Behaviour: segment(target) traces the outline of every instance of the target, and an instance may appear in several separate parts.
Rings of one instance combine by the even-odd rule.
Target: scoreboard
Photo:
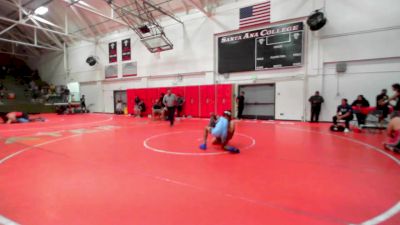
[[[303,22],[295,22],[297,23],[286,24],[270,27],[264,29],[252,31],[225,36],[218,38],[218,73],[222,74],[234,72],[253,71],[263,70],[277,68],[293,67],[302,66],[304,27]]]

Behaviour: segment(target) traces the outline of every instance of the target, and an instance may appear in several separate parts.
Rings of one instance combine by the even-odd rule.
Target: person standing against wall
[[[83,113],[87,112],[85,100],[85,95],[82,95],[80,99],[80,104],[81,110]]]
[[[170,122],[170,126],[173,126],[174,122],[174,120],[175,108],[177,99],[175,95],[175,94],[172,93],[170,89],[168,89],[167,92],[168,93],[164,96],[163,101],[164,104],[167,108],[168,112],[168,119]]]
[[[309,102],[311,103],[311,122],[319,122],[319,116],[321,108],[321,104],[325,101],[324,100],[322,96],[321,97],[319,91],[316,91],[314,95],[309,98]]]
[[[236,98],[236,102],[238,105],[238,113],[237,117],[238,119],[242,119],[243,118],[243,114],[244,106],[245,96],[244,98],[245,92],[243,91],[241,91],[239,96]]]
[[[178,94],[177,101],[177,117],[181,117],[182,116],[183,106],[185,102],[185,98],[180,94]]]

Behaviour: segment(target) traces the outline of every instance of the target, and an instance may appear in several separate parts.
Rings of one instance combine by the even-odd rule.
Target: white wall
[[[275,115],[276,119],[285,120],[299,120],[303,119],[303,109],[304,101],[303,103],[304,89],[304,80],[294,80],[292,81],[281,81],[276,83],[276,100]]]
[[[216,63],[215,34],[226,32],[235,32],[238,27],[239,8],[245,6],[262,2],[262,0],[239,0],[229,4],[223,5],[215,10],[212,17],[207,17],[200,13],[191,11],[188,15],[181,14],[180,18],[184,21],[184,26],[169,20],[162,20],[167,36],[174,44],[174,49],[160,54],[150,54],[133,32],[127,29],[118,31],[103,37],[97,44],[80,42],[68,47],[67,65],[65,70],[63,54],[44,55],[38,62],[39,73],[46,80],[56,84],[64,84],[76,81],[84,84],[80,91],[87,92],[87,100],[94,102],[98,111],[112,112],[113,107],[112,96],[113,90],[121,90],[130,88],[222,83],[246,84],[253,83],[275,83],[283,95],[277,96],[276,114],[279,119],[300,119],[309,117],[309,105],[306,99],[316,90],[321,90],[326,100],[321,116],[325,120],[329,120],[339,97],[351,98],[360,93],[372,98],[383,87],[389,88],[391,83],[398,81],[400,70],[397,66],[400,53],[400,1],[390,0],[271,0],[271,22],[285,21],[296,18],[305,18],[315,9],[324,8],[328,19],[327,25],[321,30],[316,32],[306,31],[304,66],[299,68],[229,74],[228,80],[216,74]],[[108,42],[117,40],[119,53],[121,50],[120,41],[128,37],[132,38],[132,61],[138,62],[138,78],[123,79],[120,72],[118,80],[104,81],[104,68],[108,63]],[[335,90],[337,77],[333,74],[335,65],[339,61],[348,61],[348,71],[339,78],[340,96],[336,96]],[[89,55],[99,56],[100,63],[92,68],[84,62]],[[383,68],[393,68],[392,74],[381,70]],[[182,81],[177,80],[178,73],[184,76]],[[285,93],[286,88],[293,88],[292,93]],[[121,72],[122,64],[120,57],[118,65]],[[349,81],[354,85],[346,85]],[[97,94],[88,94],[93,91]],[[304,116],[305,106],[307,110]]]
[[[86,105],[88,109],[92,112],[104,112],[104,103],[103,92],[101,82],[86,82],[88,83],[83,83],[80,85],[80,89],[81,95],[85,95]]]
[[[336,74],[336,63],[329,63],[324,65],[324,70],[321,94],[325,100],[321,110],[321,119],[327,121],[331,121],[332,117],[336,112],[336,107],[339,105],[342,98],[347,98],[350,104],[355,100],[358,95],[362,94],[369,102],[371,106],[376,106],[376,97],[384,88],[388,90],[388,94],[392,96],[391,84],[400,82],[400,58],[392,58],[394,59],[377,60],[361,61],[347,62],[347,69],[346,73]]]

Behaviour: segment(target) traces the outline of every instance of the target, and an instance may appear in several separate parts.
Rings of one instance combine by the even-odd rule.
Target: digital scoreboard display
[[[218,38],[218,73],[222,74],[226,73],[250,71],[264,70],[269,69],[302,66],[303,48],[303,31],[304,26],[302,22],[293,23],[270,27],[264,29],[235,34]]]

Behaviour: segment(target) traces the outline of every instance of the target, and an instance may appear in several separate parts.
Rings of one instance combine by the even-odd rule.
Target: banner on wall
[[[109,65],[105,67],[105,79],[117,78],[118,76],[118,66],[116,65]]]
[[[112,63],[117,62],[117,42],[113,42],[109,43],[109,63]]]
[[[130,38],[126,39],[125,39],[121,41],[122,51],[122,61],[127,61],[131,60],[131,42]]]
[[[128,63],[124,63],[122,68],[122,72],[124,78],[125,77],[137,76],[137,63],[135,62],[130,62]]]

